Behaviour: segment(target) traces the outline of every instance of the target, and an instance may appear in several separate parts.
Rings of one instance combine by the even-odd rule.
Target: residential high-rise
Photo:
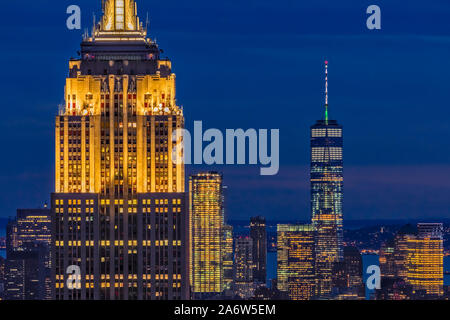
[[[234,257],[233,242],[233,227],[229,225],[224,225],[223,230],[223,274],[224,290],[232,290],[233,276]]]
[[[308,300],[315,296],[316,281],[315,276],[315,251],[316,231],[313,225],[278,225],[277,230],[277,289],[282,292],[287,292],[291,300]]]
[[[52,195],[53,233],[53,277],[56,299],[91,299],[112,300],[145,299],[185,299],[189,297],[187,219],[184,166],[179,152],[173,152],[175,144],[182,142],[177,130],[184,127],[183,110],[175,102],[175,79],[170,60],[160,57],[161,51],[155,41],[147,38],[147,31],[138,18],[135,0],[104,0],[103,5],[103,16],[90,36],[85,36],[81,45],[81,58],[69,60],[69,73],[65,87],[65,106],[60,108],[56,121],[56,142],[55,191]],[[79,289],[71,290],[65,284],[69,265],[81,268]]]
[[[46,208],[42,209],[18,209],[16,218],[8,223],[7,230],[7,257],[5,265],[5,298],[8,300],[49,300],[52,298],[51,275],[51,255],[50,251],[51,241],[51,223],[50,210]]]
[[[252,217],[250,223],[250,236],[253,241],[253,261],[255,266],[254,273],[254,280],[261,284],[265,284],[267,280],[266,278],[267,252],[267,239],[266,222],[264,217],[259,216],[257,217]]]
[[[224,221],[223,198],[223,180],[222,175],[216,172],[207,172],[190,176],[189,184],[190,192],[189,191],[190,229],[191,248],[190,257],[190,273],[191,289],[195,296],[200,297],[208,294],[221,293],[223,290],[223,229]]]
[[[243,299],[248,299],[253,297],[256,288],[253,274],[254,270],[253,253],[253,241],[251,237],[245,236],[241,236],[235,239],[235,247],[234,270],[234,288],[235,294]]]
[[[311,127],[311,190],[312,222],[317,231],[316,250],[316,270],[318,282],[318,295],[322,297],[326,296],[331,292],[332,284],[332,273],[333,267],[336,262],[342,261],[343,255],[342,247],[343,237],[343,127],[334,120],[329,120],[328,113],[328,63],[326,62],[325,116],[324,120],[319,120],[316,124]]]

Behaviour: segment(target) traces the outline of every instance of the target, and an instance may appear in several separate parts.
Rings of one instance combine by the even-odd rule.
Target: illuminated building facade
[[[384,278],[391,278],[391,279],[396,277],[396,266],[394,256],[395,258],[395,243],[394,238],[382,244],[379,254],[379,259],[381,275]]]
[[[318,283],[318,295],[324,297],[330,293],[332,288],[332,272],[334,264],[342,260],[343,256],[342,246],[343,238],[343,127],[338,124],[337,121],[328,119],[328,65],[326,62],[326,86],[325,119],[317,121],[311,128],[311,190],[312,222],[317,231],[316,250],[316,268]]]
[[[418,233],[417,238],[413,240],[414,253],[410,256],[407,276],[408,282],[412,285],[415,295],[435,296],[443,296],[443,286],[444,282],[443,275],[443,259],[444,255],[443,248],[443,225],[440,223],[419,223],[417,227]]]
[[[233,244],[233,227],[229,225],[224,225],[223,230],[223,264],[224,290],[232,290],[233,276],[234,255]]]
[[[253,297],[256,289],[253,273],[254,272],[253,249],[253,241],[251,237],[245,236],[241,236],[235,239],[235,247],[234,270],[234,291],[236,295],[243,299],[249,299]]]
[[[402,227],[397,234],[394,239],[395,243],[394,260],[396,277],[401,278],[407,280],[408,274],[411,264],[411,258],[415,251],[415,247],[417,234],[417,229],[410,225],[405,225],[407,226]]]
[[[176,161],[172,161],[172,151],[175,144],[182,140],[179,136],[172,137],[173,132],[184,127],[183,111],[175,101],[175,79],[169,59],[160,59],[160,50],[155,42],[147,37],[147,32],[139,21],[135,2],[131,0],[107,0],[103,2],[104,15],[99,23],[95,25],[91,37],[85,37],[81,45],[81,58],[69,60],[69,73],[65,87],[65,104],[56,118],[56,141],[55,192],[52,196],[53,232],[53,275],[55,299],[95,299],[106,300],[151,299],[185,299],[189,297],[188,266],[187,219],[184,166],[178,153]],[[81,283],[74,291],[65,285],[67,267],[73,265],[81,269]]]
[[[7,230],[7,257],[5,265],[5,291],[6,299],[11,300],[49,300],[52,298],[51,275],[51,257],[50,253],[51,241],[51,214],[49,209],[46,208],[42,209],[18,209],[16,218],[8,223]]]
[[[439,223],[418,223],[417,228],[411,225],[407,225],[401,228],[393,240],[385,243],[382,248],[380,258],[380,268],[382,273],[383,281],[392,285],[392,288],[381,290],[378,295],[388,299],[399,299],[408,293],[408,298],[419,299],[433,297],[439,297],[443,295],[443,225]]]
[[[315,272],[315,251],[316,231],[313,225],[278,225],[277,230],[277,289],[282,292],[287,292],[291,300],[308,300],[315,296],[316,285]]]
[[[253,242],[253,260],[255,265],[254,274],[254,280],[259,283],[264,284],[266,283],[266,276],[267,254],[267,239],[266,222],[264,217],[259,216],[257,217],[252,217],[250,223],[250,236]]]
[[[191,253],[190,257],[191,263],[190,271],[191,289],[195,296],[199,296],[207,294],[220,293],[223,291],[224,268],[223,267],[223,231],[224,219],[223,200],[223,182],[222,175],[216,172],[207,172],[190,176],[189,185],[190,191],[189,196]]]
[[[10,222],[9,227],[10,228],[7,236],[8,250],[20,250],[20,248],[26,244],[41,244],[49,247],[51,244],[51,214],[50,209],[45,208],[43,209],[21,209],[17,210],[17,215],[16,219]]]

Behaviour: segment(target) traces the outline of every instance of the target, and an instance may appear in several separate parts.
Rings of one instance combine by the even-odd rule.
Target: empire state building
[[[65,104],[56,118],[55,191],[52,195],[52,223],[53,233],[52,258],[54,299],[91,299],[108,300],[131,299],[185,299],[189,298],[187,220],[184,165],[179,161],[172,161],[172,150],[182,137],[172,137],[173,132],[184,127],[183,111],[175,102],[175,77],[169,60],[160,58],[160,50],[155,42],[149,39],[137,15],[136,3],[132,0],[106,0],[103,4],[104,15],[89,37],[85,37],[81,45],[81,59],[70,59],[68,76],[65,86]],[[76,278],[75,286],[68,286],[68,269],[75,267],[82,271]]]

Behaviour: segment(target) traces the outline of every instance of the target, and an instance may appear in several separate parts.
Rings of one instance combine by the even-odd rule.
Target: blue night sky
[[[254,0],[192,1],[170,0],[162,1],[138,0],[138,11],[143,21],[148,10],[151,19],[150,36],[156,38],[165,55],[171,58],[177,78],[177,100],[184,108],[188,128],[198,119],[208,128],[280,128],[281,166],[279,176],[259,177],[259,168],[235,167],[218,167],[226,176],[228,217],[235,219],[246,219],[253,215],[264,215],[270,219],[305,220],[309,218],[309,127],[323,115],[323,60],[330,60],[330,116],[345,126],[345,194],[344,219],[407,218],[450,218],[450,141],[449,137],[450,5],[449,0],[370,0],[309,0]],[[54,143],[54,117],[63,98],[69,58],[77,56],[83,30],[70,31],[65,27],[67,5],[76,4],[82,8],[83,28],[91,28],[93,11],[100,17],[101,0],[23,0],[3,2],[0,14],[2,74],[0,80],[1,136],[3,155],[0,159],[0,217],[13,216],[17,207],[37,207],[47,200],[53,187]],[[380,5],[382,12],[382,31],[369,31],[366,27],[366,8],[372,4]],[[189,173],[204,168],[191,166]]]

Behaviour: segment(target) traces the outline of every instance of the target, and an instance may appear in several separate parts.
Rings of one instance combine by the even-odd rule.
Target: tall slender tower
[[[235,247],[234,270],[234,293],[238,296],[243,299],[249,299],[254,296],[255,288],[254,277],[253,273],[254,271],[253,248],[253,241],[251,237],[245,236],[240,236],[235,239]]]
[[[65,106],[56,118],[56,161],[55,192],[52,196],[53,267],[54,299],[184,299],[189,297],[187,266],[187,222],[184,167],[180,161],[172,161],[172,147],[182,139],[171,134],[184,126],[183,112],[175,101],[175,79],[169,59],[160,59],[160,48],[149,38],[138,17],[135,0],[105,0],[103,6],[104,15],[90,37],[85,37],[81,45],[81,58],[69,61],[69,73],[65,88]],[[67,269],[71,265],[82,270],[74,290],[67,286]]]
[[[266,275],[267,253],[267,240],[266,221],[264,217],[259,216],[257,217],[252,217],[250,223],[250,236],[253,241],[253,260],[255,265],[254,274],[254,280],[262,284],[266,284]]]
[[[222,254],[223,258],[223,280],[224,290],[231,290],[233,281],[234,254],[233,247],[234,242],[233,233],[233,227],[230,225],[224,224],[223,231],[223,243],[222,248],[223,250]]]
[[[223,266],[224,250],[224,244],[223,229],[224,221],[223,198],[223,180],[222,175],[216,172],[207,172],[190,176],[189,186],[190,190],[189,194],[190,226],[191,252],[190,250],[190,271],[191,289],[196,298],[202,298],[212,294],[218,294],[222,292],[224,288],[224,270]]]
[[[332,272],[334,263],[342,260],[343,256],[342,244],[343,240],[343,128],[334,120],[329,120],[328,109],[328,62],[325,62],[325,115],[324,120],[319,120],[311,128],[311,189],[312,221],[317,231],[316,250],[316,269],[318,284],[318,295],[323,298],[330,293],[332,288]]]

